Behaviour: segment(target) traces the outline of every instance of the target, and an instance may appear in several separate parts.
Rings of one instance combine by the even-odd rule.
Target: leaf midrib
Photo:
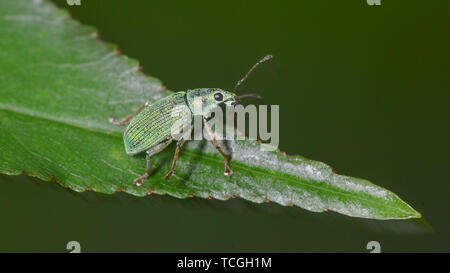
[[[239,162],[234,162],[235,168],[247,171],[251,173],[262,175],[267,175],[276,179],[299,184],[308,187],[323,191],[326,191],[333,194],[351,198],[384,207],[388,207],[405,214],[404,210],[397,207],[385,204],[369,199],[363,198],[357,195],[342,192],[310,184],[305,182],[299,178],[298,179],[294,179],[287,177],[289,174],[276,175],[269,171],[265,172],[243,166],[243,164]],[[102,130],[96,130],[91,127],[80,126],[79,124],[74,123],[70,123],[63,119],[58,118],[45,114],[39,112],[26,110],[19,107],[12,107],[0,103],[0,110],[6,111],[48,121],[62,124],[84,130],[116,137],[119,137],[117,132],[110,131],[110,132]],[[191,157],[197,157],[217,163],[221,163],[223,162],[205,155],[188,151],[186,149],[181,152]]]
[[[0,110],[8,111],[14,113],[21,114],[23,115],[58,123],[81,129],[92,132],[104,134],[106,135],[117,136],[121,133],[114,131],[108,130],[106,127],[99,123],[93,122],[97,127],[81,126],[82,122],[78,123],[71,123],[64,119],[53,116],[36,111],[24,109],[20,107],[11,106],[1,103],[0,104]],[[95,129],[99,127],[104,129],[97,129]]]
[[[328,188],[324,188],[311,184],[306,183],[303,179],[297,178],[299,179],[294,179],[287,177],[290,174],[277,175],[272,172],[268,171],[266,172],[253,169],[246,167],[242,163],[238,162],[234,162],[235,164],[233,168],[236,168],[262,175],[267,175],[276,179],[283,180],[290,182],[296,183],[304,186],[317,189],[322,191],[326,191],[336,195],[346,196],[355,199],[359,200],[378,205],[383,207],[387,207],[395,209],[403,213],[407,212],[406,211],[394,206],[384,204],[373,200],[360,197],[359,196],[332,190]],[[186,151],[182,151],[182,153],[192,157],[200,157],[220,164],[223,162],[207,156],[197,153]]]

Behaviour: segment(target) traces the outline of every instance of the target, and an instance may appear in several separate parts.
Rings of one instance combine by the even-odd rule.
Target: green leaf
[[[298,156],[286,156],[279,152],[262,152],[257,142],[248,140],[231,142],[227,150],[232,151],[232,165],[234,175],[230,178],[223,175],[223,160],[210,143],[192,141],[186,145],[180,156],[176,174],[167,182],[163,176],[169,171],[174,150],[174,146],[153,157],[152,163],[156,168],[155,173],[140,187],[133,185],[133,179],[145,171],[145,156],[126,156],[122,140],[122,128],[109,124],[108,119],[112,114],[119,117],[129,114],[145,101],[154,101],[171,93],[165,89],[159,80],[143,75],[138,68],[138,62],[119,54],[115,47],[99,40],[94,29],[83,26],[68,17],[67,13],[44,1],[0,1],[0,172],[13,175],[23,173],[48,181],[53,180],[76,191],[92,190],[110,194],[120,190],[138,196],[144,196],[149,193],[166,194],[180,198],[192,196],[225,200],[235,196],[259,203],[270,200],[283,205],[295,205],[316,212],[331,210],[350,216],[380,219],[400,219],[421,217],[419,213],[394,194],[365,180],[334,174],[331,168],[325,164]]]

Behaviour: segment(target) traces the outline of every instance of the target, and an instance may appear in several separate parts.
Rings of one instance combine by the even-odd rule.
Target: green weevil
[[[129,155],[135,155],[140,153],[146,151],[146,159],[147,163],[146,172],[134,180],[134,183],[139,186],[150,176],[152,168],[150,157],[164,150],[174,139],[173,133],[182,132],[186,123],[191,127],[178,139],[171,169],[166,176],[167,181],[175,173],[179,153],[183,145],[190,134],[192,127],[190,121],[192,121],[194,115],[201,115],[210,140],[217,150],[224,158],[225,171],[224,174],[230,177],[233,173],[230,167],[230,156],[225,153],[221,148],[212,129],[207,121],[214,108],[222,104],[233,106],[238,102],[240,98],[251,96],[259,97],[253,94],[249,94],[238,96],[232,92],[227,91],[217,88],[199,88],[190,90],[178,92],[158,100],[152,104],[148,102],[140,106],[135,113],[119,120],[111,117],[110,122],[116,125],[128,125],[124,132],[123,136],[126,153]],[[254,65],[244,77],[236,84],[235,88],[240,85],[259,64],[272,58],[272,55],[267,55]],[[200,102],[202,104],[199,108],[197,104]]]

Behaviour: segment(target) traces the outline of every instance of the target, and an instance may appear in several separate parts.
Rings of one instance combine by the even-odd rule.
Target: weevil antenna
[[[236,96],[236,98],[241,99],[241,98],[252,97],[258,99],[262,99],[262,97],[260,95],[252,93],[248,93],[250,94],[239,95],[241,96]]]
[[[247,73],[243,78],[238,81],[233,90],[233,91],[245,81],[254,69],[262,63],[267,61],[273,58],[273,56],[271,55],[266,55],[254,65],[253,66]]]

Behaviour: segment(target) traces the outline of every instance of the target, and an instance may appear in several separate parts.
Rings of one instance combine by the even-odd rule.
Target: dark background
[[[0,176],[0,251],[41,251],[64,252],[68,241],[80,241],[83,252],[115,251],[134,252],[366,252],[367,241],[379,240],[383,252],[450,252],[449,186],[448,171],[449,143],[450,1],[381,1],[381,6],[369,6],[365,0],[351,1],[236,1],[119,1],[81,0],[81,6],[68,6],[65,0],[53,1],[70,12],[75,19],[98,28],[101,39],[117,44],[122,53],[140,61],[145,73],[161,79],[170,89],[175,91],[198,87],[218,87],[231,90],[234,85],[260,57],[272,53],[276,61],[259,67],[236,93],[257,92],[263,96],[265,104],[280,104],[280,148],[290,154],[297,154],[329,164],[342,174],[365,178],[393,191],[423,214],[424,220],[380,221],[351,218],[333,213],[311,213],[299,208],[284,207],[274,204],[255,204],[239,199],[224,201],[196,199],[180,200],[171,197],[154,195],[140,198],[121,193],[110,196],[91,192],[75,193],[55,184],[21,176],[16,177]]]

